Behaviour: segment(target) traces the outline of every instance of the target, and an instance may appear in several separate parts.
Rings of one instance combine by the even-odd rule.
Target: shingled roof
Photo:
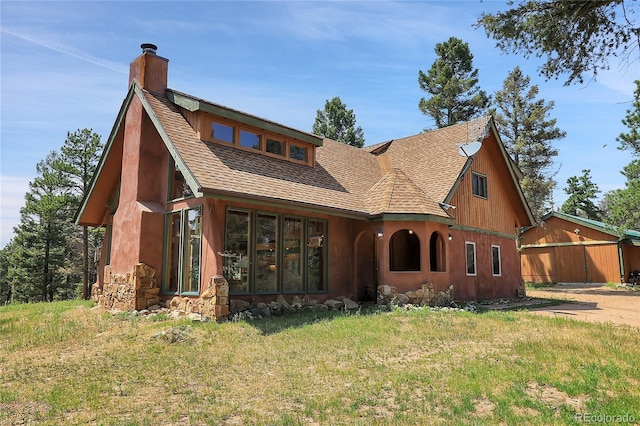
[[[447,219],[451,218],[439,204],[445,201],[464,171],[467,159],[458,152],[460,143],[482,140],[490,126],[490,116],[468,122],[363,148],[356,148],[325,138],[316,146],[316,163],[313,167],[201,140],[180,111],[190,102],[190,95],[169,90],[164,94],[152,93],[141,88],[134,82],[121,111],[121,116],[132,96],[139,98],[171,154],[196,194],[262,201],[329,211],[335,214],[366,218],[383,214],[416,214]],[[225,107],[192,97],[199,109],[213,108],[221,109]],[[251,115],[253,120],[262,120],[269,125],[277,124]],[[180,97],[180,106],[174,102],[176,94]],[[111,138],[118,132],[119,118]],[[230,113],[239,113],[230,109]]]

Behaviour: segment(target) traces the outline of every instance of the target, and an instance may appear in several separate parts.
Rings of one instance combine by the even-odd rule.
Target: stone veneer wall
[[[107,309],[117,309],[122,311],[141,310],[160,303],[160,289],[157,285],[155,278],[155,269],[143,263],[139,263],[134,266],[131,272],[124,274],[112,274],[109,265],[105,266],[104,273],[104,283],[101,288],[97,283],[92,286],[92,298],[94,302],[105,307]]]
[[[178,311],[183,312],[188,315],[192,313],[215,319],[219,321],[227,318],[229,314],[229,300],[228,296],[229,288],[227,280],[223,276],[219,275],[211,278],[208,288],[196,299],[192,298],[176,296],[167,302],[167,307],[172,311]]]
[[[155,269],[145,264],[141,263],[135,265],[130,273],[124,274],[112,274],[109,265],[105,266],[104,273],[104,283],[101,288],[97,283],[93,284],[91,295],[94,302],[109,310],[132,311],[137,311],[160,305],[160,290],[155,279]],[[196,313],[206,317],[218,320],[225,320],[229,314],[228,284],[224,276],[213,276],[210,281],[208,288],[197,298],[176,296],[166,302],[166,307],[173,311],[178,311],[187,314]]]

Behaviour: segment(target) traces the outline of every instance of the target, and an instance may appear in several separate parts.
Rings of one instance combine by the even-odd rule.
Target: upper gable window
[[[473,195],[478,196],[483,198],[487,198],[487,177],[483,175],[479,174],[475,172],[472,172],[472,191]]]
[[[194,195],[185,178],[178,166],[172,158],[169,159],[169,181],[167,199],[169,201],[179,199],[192,197]]]
[[[211,125],[211,138],[217,140],[225,142],[234,143],[235,138],[234,137],[235,132],[233,127],[222,123],[212,122]]]
[[[281,156],[285,155],[284,145],[284,141],[276,140],[271,138],[267,138],[266,141],[266,152],[269,153]]]
[[[261,138],[259,134],[245,130],[240,130],[240,145],[244,147],[259,150],[262,148],[260,142]]]
[[[300,146],[292,144],[290,144],[289,157],[292,159],[300,161],[307,162],[307,148],[305,147]]]

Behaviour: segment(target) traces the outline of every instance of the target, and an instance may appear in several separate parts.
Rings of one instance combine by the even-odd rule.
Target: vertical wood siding
[[[520,207],[519,195],[499,149],[496,139],[492,136],[485,140],[481,149],[473,158],[471,169],[467,172],[456,190],[451,202],[457,209],[451,213],[456,217],[456,223],[479,228],[515,235],[515,228],[521,226],[528,225],[524,208]],[[472,194],[472,175],[474,171],[487,177],[487,199]]]

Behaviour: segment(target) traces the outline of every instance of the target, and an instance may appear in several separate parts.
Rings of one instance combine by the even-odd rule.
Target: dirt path
[[[541,315],[554,316],[559,316],[592,322],[609,322],[617,324],[624,324],[640,328],[640,291],[636,291],[606,287],[602,284],[562,283],[554,287],[542,290],[527,290],[527,296],[537,298],[567,300],[567,303],[543,308],[531,308],[530,312]]]

